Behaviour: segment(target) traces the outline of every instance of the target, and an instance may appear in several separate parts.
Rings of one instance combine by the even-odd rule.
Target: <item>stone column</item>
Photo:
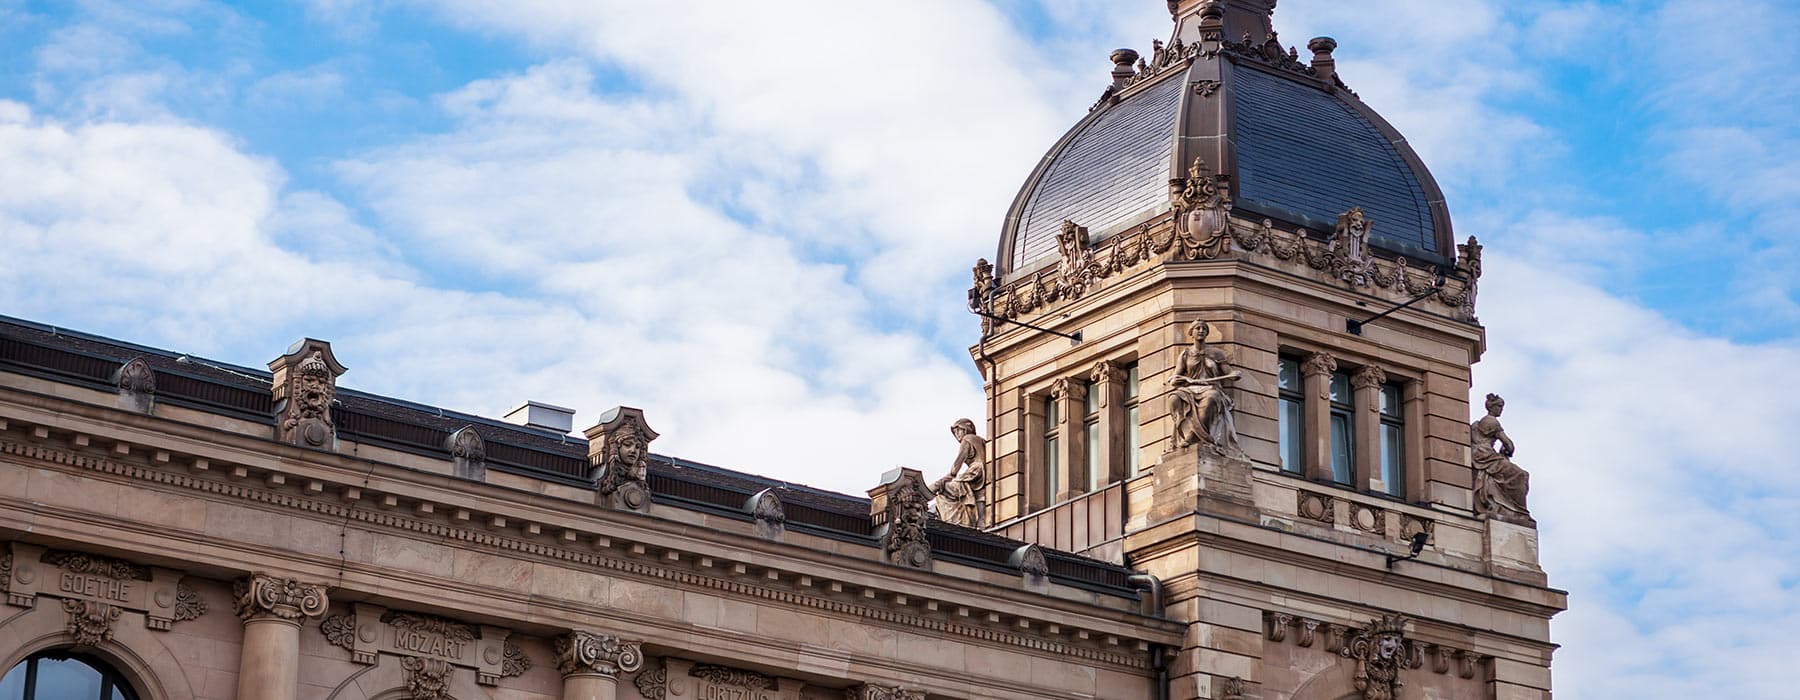
[[[299,671],[299,636],[304,618],[321,616],[329,605],[324,586],[306,584],[294,579],[283,579],[257,574],[238,581],[234,587],[237,615],[243,620],[244,632],[239,672],[237,697],[261,700],[292,700],[296,699]]]
[[[1109,360],[1096,363],[1091,373],[1092,384],[1089,390],[1100,392],[1099,434],[1104,442],[1100,451],[1101,465],[1089,465],[1101,475],[1097,482],[1102,486],[1124,479],[1127,462],[1124,452],[1126,448],[1125,403],[1125,369]]]
[[[1352,375],[1353,397],[1352,404],[1355,408],[1353,430],[1355,449],[1355,480],[1357,488],[1379,492],[1386,492],[1381,472],[1380,395],[1382,386],[1387,380],[1385,372],[1376,366],[1369,365],[1361,368]]]
[[[562,700],[615,700],[618,675],[622,672],[634,672],[641,668],[643,658],[640,642],[624,641],[615,636],[580,630],[575,630],[554,639],[553,650],[556,664],[564,679]]]
[[[1055,489],[1055,502],[1063,502],[1086,491],[1086,456],[1085,405],[1089,388],[1081,381],[1065,378],[1057,381],[1053,387],[1052,396],[1058,402],[1059,418],[1060,477]]]
[[[1330,449],[1330,388],[1331,374],[1337,370],[1337,360],[1330,355],[1320,352],[1309,355],[1302,364],[1304,401],[1303,406],[1304,423],[1303,438],[1307,443],[1304,447],[1305,473],[1308,478],[1316,481],[1329,482],[1333,480]]]

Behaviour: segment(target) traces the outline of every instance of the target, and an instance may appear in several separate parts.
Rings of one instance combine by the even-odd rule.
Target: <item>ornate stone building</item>
[[[908,468],[882,475],[862,499],[651,453],[654,414],[616,407],[577,437],[569,410],[531,402],[499,421],[349,390],[329,343],[304,339],[260,369],[235,367],[14,319],[0,327],[0,698],[534,699],[1075,698],[1303,700],[1550,697],[1548,620],[1566,604],[1536,564],[1536,532],[1497,396],[1471,425],[1468,379],[1486,340],[1474,314],[1480,245],[1455,243],[1444,201],[1417,156],[1335,75],[1331,39],[1314,39],[1304,60],[1270,30],[1274,0],[1172,1],[1173,31],[1147,54],[1115,51],[1111,87],[1031,175],[1008,214],[995,264],[978,264],[969,303],[984,319],[973,357],[988,386],[987,415],[953,425],[955,468],[935,482]]]

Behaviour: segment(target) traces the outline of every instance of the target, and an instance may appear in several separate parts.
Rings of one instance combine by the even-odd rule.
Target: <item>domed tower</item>
[[[1171,651],[1171,697],[1341,698],[1362,697],[1548,698],[1551,651],[1547,621],[1567,604],[1537,564],[1537,531],[1525,504],[1526,480],[1497,421],[1471,425],[1470,370],[1486,346],[1475,312],[1482,249],[1473,237],[1457,244],[1443,194],[1404,137],[1358,98],[1335,69],[1336,40],[1315,37],[1302,52],[1283,43],[1270,24],[1276,0],[1181,0],[1170,3],[1174,30],[1146,52],[1115,50],[1110,82],[1089,112],[1036,165],[1007,212],[994,261],[977,263],[969,303],[982,318],[982,338],[971,351],[987,382],[991,487],[983,494],[991,530],[1131,566],[1161,579],[1169,615],[1192,623],[1188,648]],[[1504,440],[1506,450],[1484,449],[1482,439]]]

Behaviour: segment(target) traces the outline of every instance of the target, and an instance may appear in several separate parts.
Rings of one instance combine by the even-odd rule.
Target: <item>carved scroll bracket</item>
[[[323,615],[329,605],[324,585],[305,584],[293,578],[279,578],[258,574],[237,581],[234,587],[236,613],[240,619],[247,621],[266,619],[276,619],[294,621]]]

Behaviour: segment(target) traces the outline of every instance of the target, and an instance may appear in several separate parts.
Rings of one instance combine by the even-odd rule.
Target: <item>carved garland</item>
[[[1001,644],[1023,647],[1134,669],[1149,668],[1149,662],[1141,655],[1110,652],[981,626],[925,618],[879,607],[867,606],[820,596],[779,590],[623,558],[617,558],[521,538],[503,536],[483,529],[464,528],[372,509],[355,509],[329,502],[188,475],[40,445],[0,440],[1,453],[181,488],[198,490],[370,524],[438,537],[452,537],[475,544],[589,566],[662,581],[702,587],[754,598],[767,599],[860,617],[882,623],[919,628]]]
[[[1280,231],[1269,218],[1255,225],[1228,220],[1222,232],[1208,233],[1215,230],[1204,225],[1216,207],[1229,207],[1222,175],[1214,175],[1212,187],[1201,186],[1194,195],[1178,194],[1172,214],[1093,245],[1083,258],[1093,261],[1076,278],[1065,278],[1066,263],[982,292],[979,309],[1002,318],[1018,318],[1039,312],[1055,304],[1080,298],[1109,278],[1153,260],[1204,260],[1225,258],[1234,251],[1245,255],[1267,255],[1284,262],[1295,262],[1347,286],[1390,291],[1394,296],[1408,298],[1430,294],[1427,299],[1448,308],[1454,317],[1473,322],[1481,265],[1482,246],[1472,236],[1466,244],[1459,244],[1456,263],[1440,287],[1438,266],[1416,267],[1402,255],[1390,263],[1372,257],[1353,266],[1341,252],[1334,252],[1331,243],[1313,240],[1304,232]],[[1171,184],[1185,193],[1190,177]],[[1219,190],[1217,205],[1212,190]],[[983,324],[990,333],[994,324]]]

